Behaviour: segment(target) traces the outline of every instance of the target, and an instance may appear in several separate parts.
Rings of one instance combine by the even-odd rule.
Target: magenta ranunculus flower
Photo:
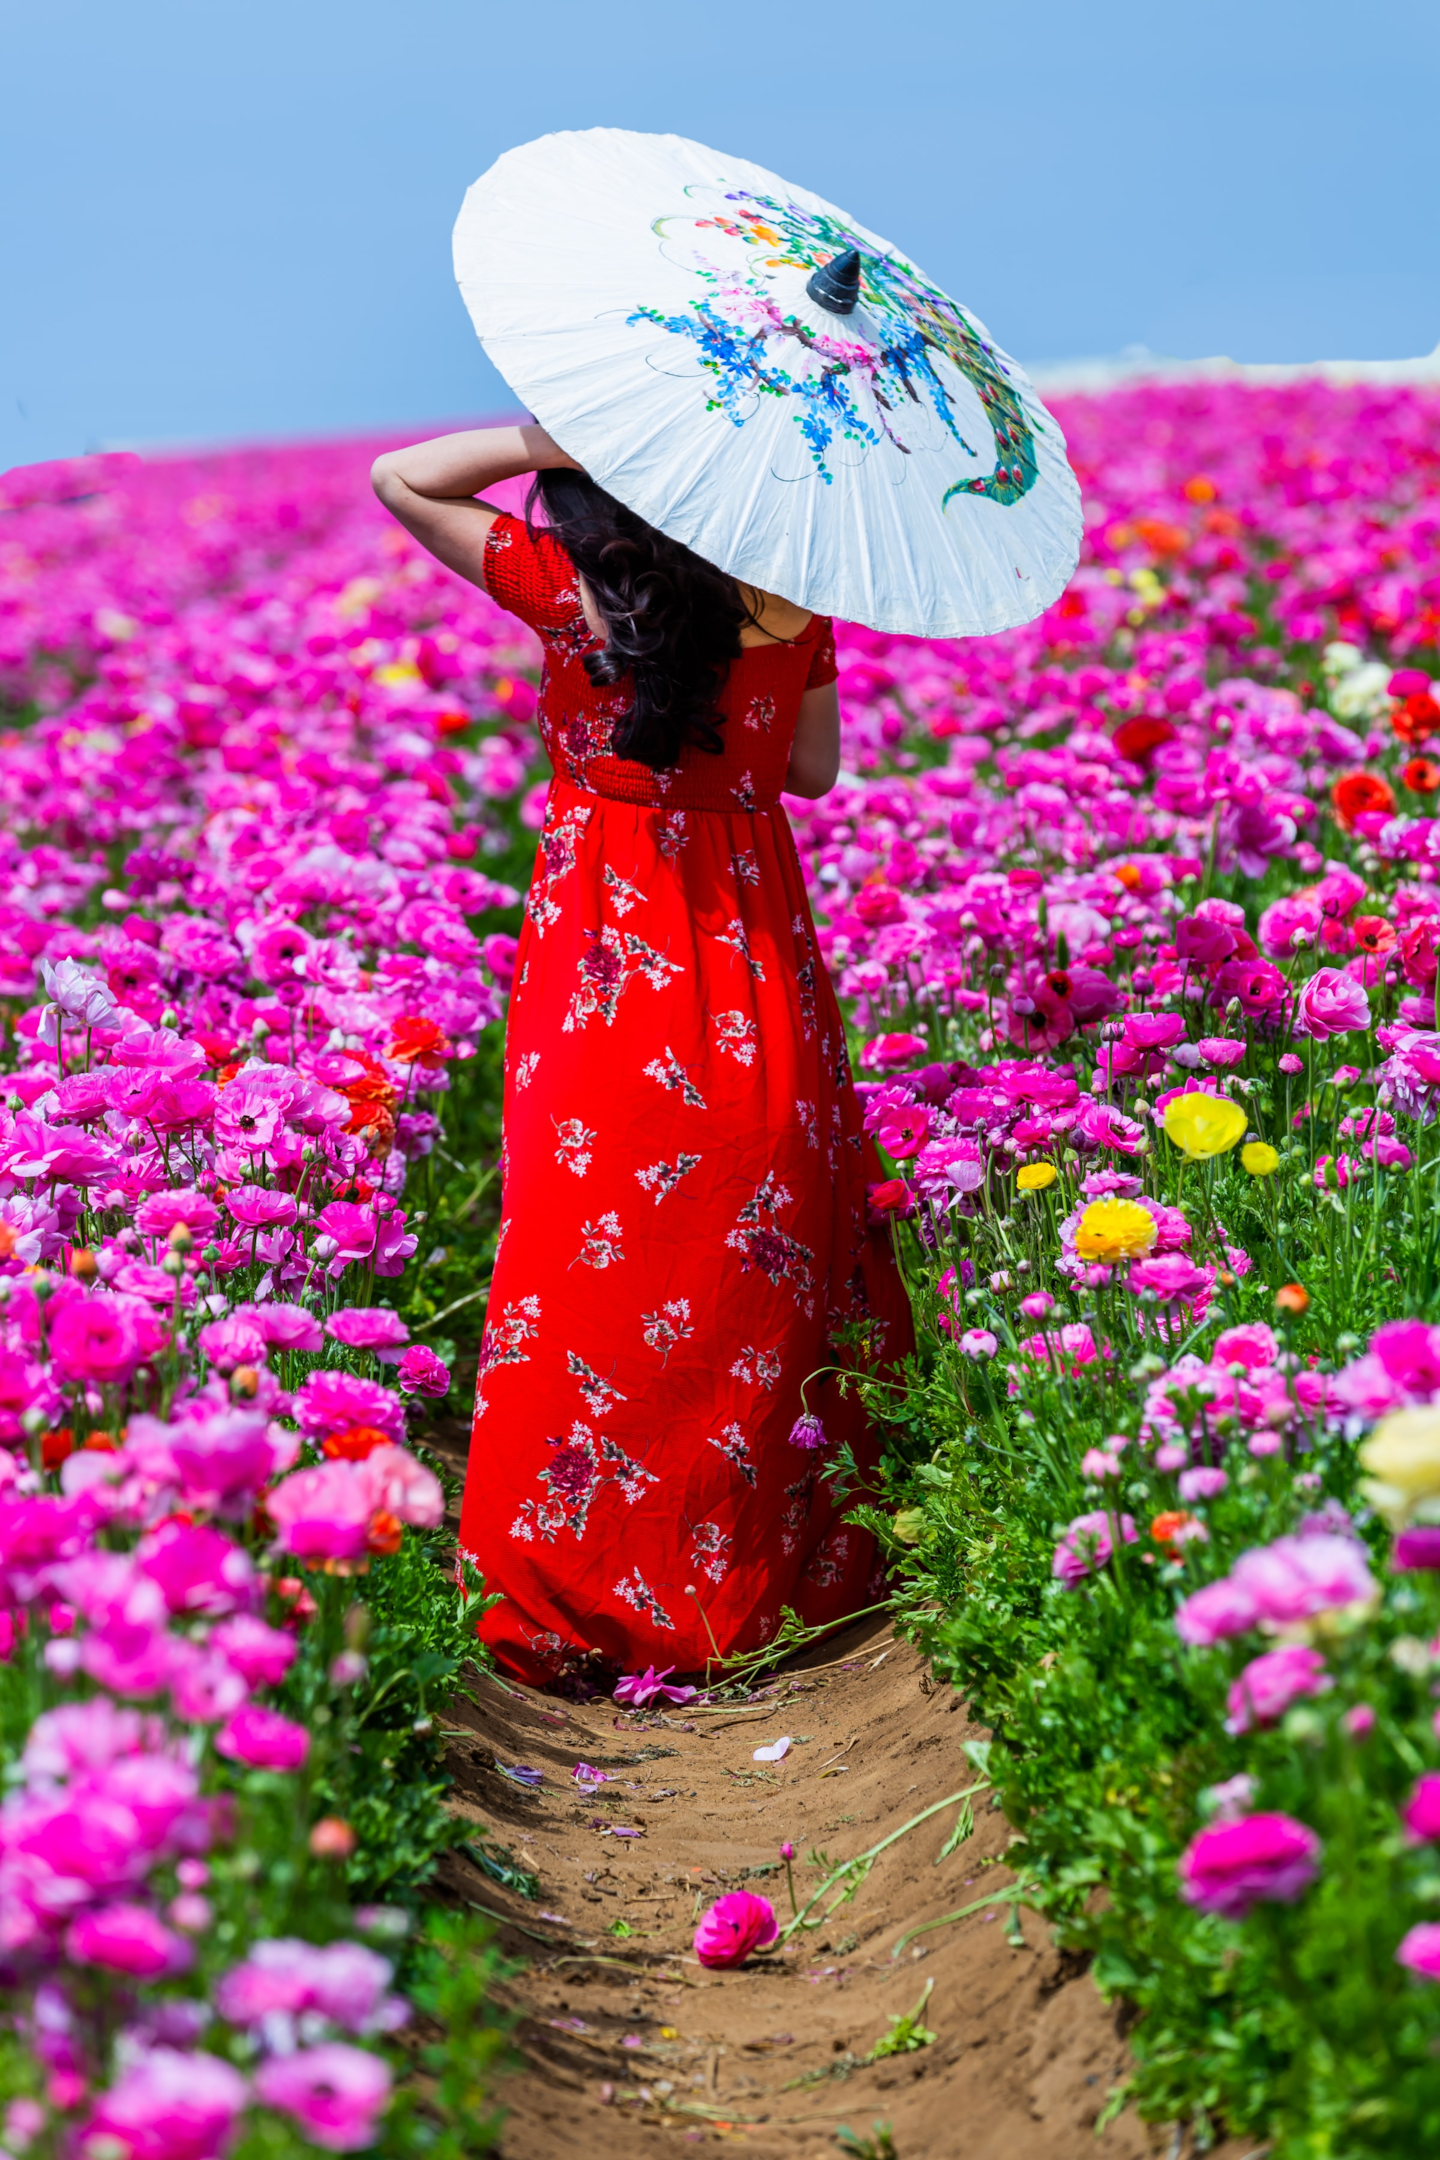
[[[428,1345],[412,1344],[400,1357],[396,1371],[397,1382],[402,1392],[419,1394],[438,1399],[449,1392],[451,1371]]]
[[[382,1307],[342,1307],[325,1322],[325,1330],[334,1340],[348,1347],[366,1349],[390,1349],[403,1347],[409,1341],[410,1329],[394,1309]]]
[[[356,1474],[361,1465],[341,1460],[297,1470],[270,1489],[266,1496],[266,1509],[277,1530],[280,1549],[306,1560],[351,1559],[365,1550],[375,1509],[374,1493]]]
[[[388,2066],[374,2053],[340,2042],[330,2042],[266,2059],[255,2073],[255,2092],[264,2105],[290,2116],[311,2143],[333,2152],[359,2151],[374,2142],[377,2120],[389,2098],[391,2078]]]
[[[656,1697],[683,1704],[693,1699],[698,1692],[693,1686],[668,1684],[667,1675],[675,1668],[669,1667],[657,1670],[652,1665],[641,1675],[623,1675],[614,1688],[614,1700],[624,1706],[642,1708]]]
[[[360,1425],[380,1430],[397,1443],[404,1439],[405,1412],[396,1394],[376,1383],[337,1369],[321,1369],[308,1373],[295,1402],[301,1429],[314,1439]]]
[[[1347,1032],[1362,1032],[1369,1027],[1371,1017],[1368,996],[1362,984],[1349,974],[1333,968],[1320,968],[1302,987],[1296,1002],[1296,1031],[1302,1035],[1322,1039]]]
[[[1440,1980],[1440,1923],[1419,1923],[1408,1931],[1395,1951],[1396,1960],[1421,1977],[1431,1980]]]
[[[1222,1578],[1205,1586],[1180,1603],[1176,1611],[1175,1626],[1182,1640],[1194,1646],[1207,1647],[1218,1641],[1246,1631],[1257,1625],[1260,1615],[1254,1597],[1230,1578]]]
[[[218,2160],[230,2143],[247,2096],[246,2080],[228,2063],[211,2054],[155,2046],[124,2072],[113,2086],[97,2097],[77,2137],[77,2149],[83,2152],[103,2138],[110,2140],[132,2160]]]
[[[1295,1701],[1324,1692],[1332,1685],[1322,1654],[1306,1645],[1288,1645],[1256,1656],[1244,1669],[1228,1691],[1226,1730],[1232,1734],[1244,1733],[1254,1726],[1274,1724]]]
[[[57,1371],[66,1380],[103,1383],[126,1381],[149,1350],[136,1329],[132,1310],[111,1295],[74,1293],[55,1300],[49,1318],[49,1348]]]
[[[1182,1896],[1200,1910],[1231,1919],[1241,1919],[1257,1901],[1292,1903],[1313,1883],[1319,1867],[1320,1841],[1308,1826],[1281,1813],[1258,1813],[1208,1826],[1194,1838],[1179,1862]]]
[[[1440,1773],[1426,1772],[1419,1777],[1409,1798],[1400,1812],[1408,1837],[1415,1843],[1440,1841]]]
[[[310,1739],[306,1728],[274,1711],[255,1704],[246,1704],[236,1711],[217,1732],[214,1744],[218,1752],[251,1768],[290,1773],[303,1765],[309,1752]]]
[[[771,1901],[747,1890],[723,1894],[702,1917],[692,1943],[700,1963],[710,1968],[727,1968],[743,1964],[753,1951],[770,1946],[777,1938],[779,1929]]]
[[[257,1596],[255,1565],[242,1547],[216,1529],[198,1524],[166,1523],[148,1534],[135,1551],[136,1564],[140,1572],[159,1585],[170,1612],[202,1614],[217,1617],[252,1608]]]
[[[1401,1531],[1396,1537],[1391,1558],[1391,1566],[1398,1571],[1440,1571],[1440,1525],[1415,1525]]]
[[[154,1912],[138,1904],[121,1902],[88,1911],[73,1922],[65,1938],[66,1954],[78,1963],[98,1966],[146,1981],[185,1968],[193,1960],[192,1946],[166,1926]]]

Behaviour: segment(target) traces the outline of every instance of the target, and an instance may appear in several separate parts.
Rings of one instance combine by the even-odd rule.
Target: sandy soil
[[[452,1756],[458,1806],[541,1881],[533,1902],[495,1885],[462,1853],[447,1861],[446,1889],[508,1918],[501,1940],[529,1961],[517,1987],[525,2069],[503,2080],[505,2160],[618,2160],[654,2143],[739,2143],[762,2159],[836,2153],[840,2125],[871,2141],[887,2125],[899,2160],[954,2154],[969,2160],[1071,2160],[1096,2151],[1109,2160],[1190,2149],[1122,2113],[1096,2142],[1093,2125],[1127,2066],[1121,2026],[1086,1976],[1067,1971],[1036,1919],[994,1904],[907,1941],[912,1931],[1006,1887],[1008,1827],[986,1791],[974,1797],[974,1831],[943,1859],[962,1807],[953,1797],[979,1781],[963,1744],[985,1736],[883,1623],[864,1623],[776,1681],[743,1712],[624,1714],[606,1700],[579,1707],[487,1678],[457,1714]],[[932,1806],[937,1810],[879,1857],[855,1897],[781,1951],[733,1972],[706,1972],[689,1948],[696,1915],[724,1889],[749,1885],[790,1913],[779,1845],[794,1842],[801,1902],[822,1878],[804,1857],[819,1846],[836,1862],[854,1857]],[[928,1987],[922,2022],[936,2037],[919,2051],[865,2061],[900,2013],[912,2012]],[[578,1761],[606,1770],[610,1781],[590,1798],[577,1794],[572,1774]],[[793,1744],[780,1762],[758,1764],[752,1752],[788,1734]],[[542,1773],[534,1790],[504,1774],[518,1765]]]

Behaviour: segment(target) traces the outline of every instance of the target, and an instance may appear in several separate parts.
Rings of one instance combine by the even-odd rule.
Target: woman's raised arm
[[[445,565],[483,589],[485,538],[499,511],[476,498],[484,488],[529,472],[558,467],[580,469],[537,424],[462,431],[380,455],[370,473],[375,493],[402,525]]]

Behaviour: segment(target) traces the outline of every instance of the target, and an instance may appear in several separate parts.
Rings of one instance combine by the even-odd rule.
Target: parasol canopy
[[[929,636],[984,635],[1031,621],[1059,595],[1078,562],[1082,512],[1062,433],[1018,365],[994,345],[983,326],[896,249],[829,203],[757,166],[682,138],[605,128],[549,135],[507,152],[468,191],[453,235],[457,280],[483,346],[505,380],[565,452],[628,508],[735,577],[809,609],[889,631]]]

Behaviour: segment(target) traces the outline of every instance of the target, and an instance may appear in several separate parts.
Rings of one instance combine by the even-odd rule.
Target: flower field
[[[887,1174],[872,1190],[910,1276],[922,1348],[904,1375],[856,1372],[889,1434],[882,1491],[851,1495],[894,1562],[899,1616],[995,1733],[983,1766],[1014,1827],[1017,1890],[1133,2009],[1134,2099],[1153,2120],[1268,2137],[1285,2160],[1421,2152],[1440,2132],[1440,1024],[1440,553],[1440,396],[1299,384],[1136,387],[1060,409],[1087,500],[1086,558],[1062,601],[1024,632],[953,647],[841,633],[846,773],[831,796],[792,813]],[[462,1669],[479,1583],[455,1591],[427,1425],[479,1330],[492,1225],[502,1010],[543,785],[530,731],[537,652],[529,633],[427,560],[368,498],[365,445],[178,460],[86,459],[0,480],[0,1004],[5,1014],[0,1175],[0,1959],[19,2020],[0,2040],[6,2152],[174,2160],[295,2150],[483,2151],[493,1956],[473,1924],[427,1912],[423,1888],[458,1827],[444,1809],[438,1717]],[[774,1917],[747,1911],[702,1926],[707,1963],[766,1945]]]

